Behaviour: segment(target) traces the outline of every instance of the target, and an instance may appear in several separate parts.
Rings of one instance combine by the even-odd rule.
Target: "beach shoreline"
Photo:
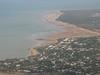
[[[26,75],[23,73],[14,72],[16,73],[10,73],[0,72],[0,75]]]
[[[68,22],[65,23],[61,21],[56,20],[60,17],[60,16],[64,14],[65,13],[63,13],[59,10],[54,10],[56,11],[52,10],[54,11],[47,11],[47,13],[43,15],[43,19],[42,17],[43,21],[44,21],[49,23],[50,24],[57,26],[57,28],[58,28],[62,31],[55,32],[51,34],[50,34],[47,36],[41,39],[42,38],[38,39],[37,38],[39,45],[40,43],[40,45],[33,47],[36,48],[46,46],[52,44],[54,44],[58,42],[58,39],[65,38],[72,38],[87,37],[91,37],[100,36],[100,33],[95,31],[90,30],[80,27],[75,26],[77,25],[66,23]],[[30,50],[29,48],[29,53],[31,53],[33,49]]]
[[[44,18],[48,23],[58,26],[60,28],[61,28],[62,31],[61,32],[57,32],[51,35],[49,35],[47,41],[48,39],[49,43],[56,43],[57,41],[57,39],[64,38],[68,38],[81,37],[87,37],[100,36],[100,33],[98,32],[87,29],[80,27],[75,26],[77,25],[66,23],[68,22],[65,23],[61,21],[56,20],[60,17],[60,16],[64,14],[64,12],[63,14],[60,10],[57,10],[53,11],[47,12],[49,13],[45,15]]]
[[[52,24],[58,26],[59,29],[60,27],[62,31],[61,32],[57,32],[47,36],[47,37],[42,39],[38,39],[38,40],[42,41],[40,40],[45,41],[44,44],[45,45],[41,44],[41,46],[49,45],[47,44],[53,44],[58,42],[58,39],[63,38],[67,38],[82,37],[87,37],[100,36],[100,33],[99,32],[95,32],[90,30],[79,27],[75,26],[77,25],[67,23],[66,21],[66,23],[59,21],[57,21],[57,18],[59,18],[59,16],[63,15],[63,13],[59,11],[54,11],[50,12],[46,15],[44,16],[44,20],[47,21],[47,22]],[[5,73],[1,72],[0,71],[0,75],[23,75],[26,73],[16,73],[18,72],[12,73],[7,73],[3,72]],[[34,55],[33,53],[34,56],[38,54],[37,51],[38,50],[34,50],[33,48],[28,50],[30,51],[28,52],[32,53],[33,50]],[[31,56],[33,55],[31,54],[30,54]]]

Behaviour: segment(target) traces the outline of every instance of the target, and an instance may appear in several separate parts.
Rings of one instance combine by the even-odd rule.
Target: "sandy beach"
[[[66,23],[68,22],[65,23],[61,21],[57,21],[56,19],[63,14],[62,12],[58,11],[50,11],[52,12],[47,12],[49,13],[45,15],[44,19],[48,22],[54,25],[59,26],[59,29],[60,27],[62,31],[63,29],[63,31],[55,33],[47,37],[49,38],[47,40],[50,42],[48,43],[52,43],[56,42],[56,39],[67,37],[65,38],[81,37],[87,37],[96,36],[100,36],[100,33],[95,31],[90,30],[83,28],[75,26],[77,25]]]
[[[23,73],[4,73],[0,72],[0,75],[26,75]]]
[[[59,15],[60,17],[63,13],[57,10],[53,11],[47,11],[45,15],[44,13],[42,20],[51,24],[57,26],[57,28],[58,28],[62,31],[55,32],[51,34],[50,34],[47,36],[43,38],[37,39],[37,40],[39,44],[40,45],[38,45],[33,48],[37,47],[35,48],[39,47],[51,44],[57,43],[58,42],[57,39],[63,38],[67,38],[82,37],[89,37],[96,36],[100,36],[100,33],[95,31],[90,30],[83,28],[75,26],[77,25],[66,23],[68,22],[65,23],[61,21],[56,20],[58,17],[59,19]],[[33,49],[29,49],[29,53],[30,53],[33,51],[34,53],[34,50]],[[33,54],[29,54],[31,55]]]

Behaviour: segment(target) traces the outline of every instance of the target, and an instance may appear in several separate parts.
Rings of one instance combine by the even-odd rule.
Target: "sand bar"
[[[100,33],[98,32],[83,28],[79,27],[75,26],[77,25],[66,23],[68,22],[65,23],[61,21],[57,21],[56,19],[63,14],[62,12],[58,11],[50,11],[52,12],[48,12],[48,14],[46,14],[44,18],[45,18],[45,20],[52,24],[60,27],[63,31],[62,32],[58,32],[53,34],[49,36],[47,40],[50,42],[56,42],[56,39],[62,38],[67,37],[65,38],[79,37],[89,37],[96,36],[100,36]]]

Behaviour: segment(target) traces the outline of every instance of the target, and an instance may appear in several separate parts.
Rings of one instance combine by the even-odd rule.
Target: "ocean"
[[[98,0],[74,0],[76,1],[70,0],[0,0],[0,59],[11,58],[20,57],[24,57],[28,56],[28,48],[31,48],[39,44],[41,44],[41,41],[40,43],[36,41],[36,39],[40,39],[45,37],[54,32],[61,30],[54,25],[50,24],[47,22],[43,20],[43,15],[45,15],[46,11],[60,10],[64,9],[64,10],[81,9],[99,9],[100,7],[99,2],[100,4],[100,1]]]

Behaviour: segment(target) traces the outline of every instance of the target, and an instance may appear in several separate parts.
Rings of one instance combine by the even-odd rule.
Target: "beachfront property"
[[[69,38],[64,38],[60,39],[60,41],[58,43],[52,44],[49,45],[44,47],[36,48],[39,53],[37,57],[37,54],[36,57],[30,56],[26,58],[19,58],[11,59],[1,60],[0,63],[0,71],[3,72],[14,72],[31,73],[29,72],[33,73],[54,72],[71,73],[77,74],[80,75],[95,75],[99,73],[100,73],[100,59],[98,59],[100,54],[100,41],[98,41],[100,38],[100,37],[89,37],[85,38],[76,38],[72,39],[74,38],[67,39]]]

